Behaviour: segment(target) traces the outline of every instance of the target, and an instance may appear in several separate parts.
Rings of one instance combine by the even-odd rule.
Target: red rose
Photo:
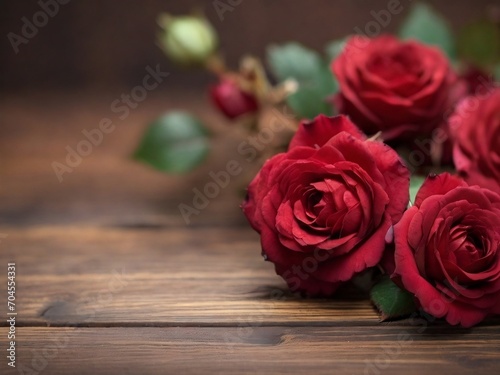
[[[478,323],[488,315],[500,313],[500,196],[492,191],[475,186],[469,187],[464,181],[447,174],[427,178],[419,191],[414,204],[403,216],[400,222],[394,227],[395,245],[395,272],[393,277],[415,296],[423,310],[435,317],[444,318],[451,324],[460,324],[466,328]]]
[[[447,110],[458,98],[465,87],[460,84],[447,59],[438,48],[422,44],[416,41],[401,42],[392,36],[384,35],[374,39],[358,36],[354,36],[349,39],[341,54],[332,62],[332,69],[340,84],[340,93],[335,97],[334,101],[340,112],[349,116],[367,135],[382,131],[384,140],[407,139],[419,135],[427,135],[443,121]]]
[[[234,119],[243,115],[253,113],[259,109],[259,105],[257,100],[253,95],[242,90],[234,80],[227,78],[223,78],[218,84],[214,85],[210,88],[210,94],[213,101],[217,108],[229,119]]]
[[[396,152],[382,142],[366,140],[365,136],[344,116],[328,117],[321,115],[311,122],[302,122],[290,145],[288,152],[276,155],[268,160],[249,186],[247,199],[243,205],[244,212],[254,229],[260,233],[264,257],[275,264],[276,272],[284,278],[292,291],[299,291],[309,295],[331,295],[340,283],[348,280],[358,273],[377,264],[381,259],[385,246],[385,236],[390,227],[400,219],[409,201],[409,171],[402,163]]]
[[[469,184],[476,184],[500,193],[500,89],[485,88],[486,91],[465,99],[458,105],[454,114],[450,119],[449,126],[452,137],[455,143],[453,152],[453,156],[456,168],[463,176]]]

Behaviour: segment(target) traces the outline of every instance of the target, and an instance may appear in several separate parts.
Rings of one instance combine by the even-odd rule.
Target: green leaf
[[[458,42],[458,50],[460,57],[469,62],[474,63],[480,66],[487,67],[499,62],[500,60],[500,29],[493,23],[485,20],[481,20],[471,24],[462,29],[459,35]]]
[[[426,179],[426,176],[413,175],[410,180],[410,202],[413,204],[415,201],[416,196],[420,188]]]
[[[413,295],[410,293],[398,287],[388,276],[384,276],[381,280],[372,287],[370,295],[372,301],[379,311],[381,315],[381,321],[384,321],[408,316],[416,311],[416,307]]]
[[[432,8],[425,4],[421,3],[415,3],[400,30],[399,36],[404,39],[414,38],[419,40],[426,44],[439,46],[450,58],[454,59],[456,55],[455,46],[452,30],[445,19],[435,12]]]
[[[196,118],[185,112],[175,111],[166,114],[154,121],[149,127],[145,133],[141,142],[134,154],[135,159],[146,163],[159,170],[172,173],[184,173],[193,169],[204,160],[208,152],[209,146],[209,142],[205,128]]]
[[[332,105],[326,102],[327,97],[336,91],[337,85],[327,63],[322,58],[318,53],[296,43],[290,43],[280,46],[271,46],[268,50],[268,62],[274,75],[281,81],[288,79],[293,79],[297,81],[299,87],[297,92],[289,97],[287,101],[288,105],[301,117],[311,118],[321,113],[327,115],[332,113]]]
[[[304,87],[300,87],[298,91],[287,98],[287,103],[292,109],[296,113],[302,117],[311,119],[321,113],[327,115],[332,115],[332,105],[326,102],[323,94],[316,88]]]
[[[423,176],[413,175],[410,180],[410,202],[413,204],[415,202],[415,198],[422,185],[427,177]]]
[[[293,78],[299,82],[310,81],[317,73],[318,69],[322,67],[323,63],[321,57],[318,53],[296,43],[291,42],[280,46],[273,45],[268,48],[268,62],[275,76],[281,81],[283,81],[289,78]]]

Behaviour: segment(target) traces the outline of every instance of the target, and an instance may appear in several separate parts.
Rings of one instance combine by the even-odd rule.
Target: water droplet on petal
[[[385,238],[385,242],[388,244],[392,243],[394,239],[394,228],[395,227],[391,226],[386,234]]]

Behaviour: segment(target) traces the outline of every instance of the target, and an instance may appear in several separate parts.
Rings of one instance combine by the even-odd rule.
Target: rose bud
[[[242,207],[245,215],[254,229],[261,235],[261,244],[264,257],[273,263],[276,271],[287,283],[291,291],[313,296],[331,296],[341,283],[348,281],[368,268],[376,266],[381,260],[386,249],[386,236],[391,227],[400,220],[409,202],[409,172],[396,152],[384,143],[370,140],[345,116],[328,117],[320,115],[310,122],[302,122],[292,140],[288,152],[278,154],[268,160],[248,187],[248,196]]]
[[[216,107],[229,119],[234,119],[243,115],[256,112],[259,108],[259,104],[255,96],[250,93],[243,91],[239,86],[235,80],[228,78],[222,78],[219,82],[210,88],[210,96]]]
[[[158,21],[163,30],[159,37],[159,41],[161,46],[168,56],[174,61],[183,65],[195,65],[205,63],[214,53],[218,43],[216,34],[212,26],[204,19],[199,17],[191,16],[172,17],[168,15],[161,15]]]
[[[436,47],[425,45],[415,40],[401,41],[390,35],[385,35],[372,39],[361,36],[353,36],[347,42],[341,53],[332,63],[332,69],[339,83],[340,91],[333,100],[340,113],[348,115],[364,132],[370,135],[382,131],[382,140],[389,141],[411,140],[416,136],[429,136],[433,130],[444,122],[446,111],[465,94],[465,86],[458,78],[444,54]]]
[[[477,95],[467,97],[457,106],[454,113],[449,120],[449,128],[454,142],[453,157],[456,168],[469,184],[484,187],[500,193],[500,88],[495,89],[491,87],[482,89]]]
[[[414,205],[405,212],[401,220],[394,228],[395,256],[395,269],[392,279],[414,295],[421,309],[435,318],[443,318],[452,325],[460,324],[465,327],[473,326],[488,316],[500,314],[500,195],[478,186],[469,186],[459,178],[446,173],[428,177],[417,194]]]

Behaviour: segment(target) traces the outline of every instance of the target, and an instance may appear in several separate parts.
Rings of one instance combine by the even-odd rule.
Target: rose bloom
[[[500,313],[500,196],[492,191],[475,186],[469,186],[461,179],[445,173],[438,176],[431,176],[424,183],[418,193],[414,205],[404,214],[402,219],[394,228],[395,252],[395,265],[394,280],[415,296],[419,304],[424,311],[437,318],[444,318],[452,325],[460,324],[465,327],[473,326],[489,315]]]
[[[461,84],[446,58],[438,48],[425,45],[413,40],[402,42],[389,34],[372,39],[361,36],[353,36],[347,42],[342,52],[332,63],[332,69],[340,85],[340,92],[333,100],[340,113],[347,114],[367,135],[382,131],[383,140],[399,140],[410,139],[417,135],[427,136],[444,121],[445,113],[463,94],[465,86]]]
[[[253,228],[260,233],[263,254],[266,259],[274,263],[276,272],[283,277],[293,292],[301,292],[307,295],[331,295],[341,282],[351,279],[354,275],[379,263],[385,248],[385,236],[389,228],[400,219],[409,201],[409,172],[393,149],[379,141],[369,141],[345,116],[329,117],[321,115],[310,122],[302,122],[290,144],[288,152],[276,155],[267,161],[249,186],[247,198],[243,205],[243,210]]]
[[[453,157],[456,168],[468,183],[482,186],[500,193],[500,88],[494,89],[486,88],[486,92],[480,92],[475,96],[471,96],[463,100],[457,107],[454,115],[450,117],[449,126],[454,142]]]

